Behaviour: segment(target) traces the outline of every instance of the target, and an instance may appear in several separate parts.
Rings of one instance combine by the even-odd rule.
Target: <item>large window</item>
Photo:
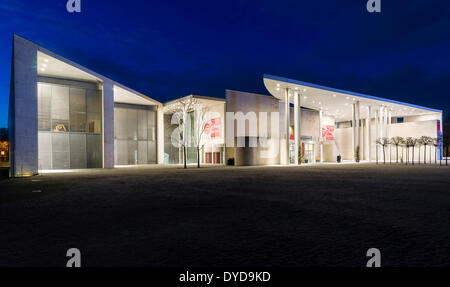
[[[151,106],[145,106],[122,104],[115,104],[114,113],[114,129],[115,145],[115,165],[122,165],[151,164],[156,163],[156,113]]]
[[[38,138],[39,160],[39,169],[67,169],[102,168],[102,109],[101,105],[102,101],[101,92],[94,83],[85,83],[81,84],[74,81],[72,86],[67,84],[72,81],[66,81],[62,84],[38,82],[38,125],[39,133]]]

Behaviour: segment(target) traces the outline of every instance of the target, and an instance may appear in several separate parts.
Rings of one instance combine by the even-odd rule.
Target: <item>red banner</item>
[[[205,124],[205,129],[204,133],[211,138],[217,138],[221,137],[221,119],[219,118],[214,118],[209,121],[209,122]]]
[[[334,137],[335,127],[331,125],[327,125],[322,127],[322,138],[326,140],[327,141],[331,141],[335,139]]]

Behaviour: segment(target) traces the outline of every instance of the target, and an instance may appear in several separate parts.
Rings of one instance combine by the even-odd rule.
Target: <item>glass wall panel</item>
[[[98,168],[102,167],[103,158],[102,149],[103,151],[101,123],[102,119],[101,96],[101,92],[92,87],[96,87],[90,83],[90,86],[76,81],[56,79],[49,80],[44,78],[40,78],[43,82],[38,82],[38,124],[39,128],[38,141],[38,163],[39,169],[57,169],[82,168],[93,167]]]
[[[67,87],[53,85],[52,88],[51,106],[52,126],[52,131],[57,132],[65,132],[69,131],[69,88]]]
[[[154,111],[148,111],[148,117],[147,115],[148,123],[148,140],[151,141],[156,141],[156,112]]]
[[[87,106],[87,127],[89,133],[102,133],[102,100],[101,96],[100,91],[96,90],[90,90],[86,90]]]
[[[114,120],[115,132],[115,165],[122,165],[149,164],[156,163],[156,112],[150,109],[152,107],[135,105],[115,104],[115,116]]]
[[[38,85],[38,130],[43,131],[50,131],[51,127],[51,86],[42,84]]]
[[[75,132],[86,132],[86,90],[79,88],[70,88],[70,131]]]
[[[157,163],[156,155],[157,151],[156,146],[156,112],[154,111],[148,111],[147,117],[148,129],[148,150],[147,154],[148,159],[148,163],[155,164]]]
[[[126,140],[115,140],[115,164],[118,165],[128,165],[128,141]]]
[[[147,118],[147,110],[137,110],[137,118],[138,116],[137,123],[137,127],[138,131],[137,136],[138,140],[147,140],[148,125]]]
[[[39,164],[38,169],[41,170],[47,170],[52,168],[52,149],[51,151],[52,145],[52,133],[46,132],[39,132],[38,135],[38,162]]]
[[[87,167],[90,168],[101,168],[102,166],[103,159],[102,150],[102,136],[100,135],[87,134]]]
[[[69,134],[65,133],[52,133],[52,169],[70,169],[69,143]]]
[[[128,140],[128,164],[131,165],[136,165],[138,162],[138,158],[137,141],[132,140]]]
[[[86,135],[84,134],[70,134],[70,168],[75,169],[82,169],[87,168],[86,155]]]
[[[138,164],[147,164],[148,162],[147,156],[148,148],[147,141],[138,141]]]
[[[177,127],[176,125],[172,125],[171,122],[172,115],[164,115],[164,157],[165,163],[170,164],[178,164],[182,162],[181,160],[182,160],[180,156],[180,148],[176,147],[172,144],[171,138],[172,134]]]
[[[122,108],[115,108],[114,111],[114,135],[116,139],[127,139],[127,110]]]
[[[137,110],[133,109],[127,109],[127,137],[128,139],[137,140],[137,124],[138,126],[137,119]]]
[[[148,163],[151,164],[155,164],[157,163],[156,154],[156,141],[148,141],[148,153],[147,151]]]

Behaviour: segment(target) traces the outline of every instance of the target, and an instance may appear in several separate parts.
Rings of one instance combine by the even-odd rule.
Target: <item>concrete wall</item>
[[[10,114],[9,127],[11,136],[11,170],[10,175],[15,177],[33,175],[38,174],[38,128],[37,105],[37,53],[38,47],[29,41],[18,36],[14,35],[13,40],[13,52],[12,65],[10,103]]]
[[[281,136],[277,137],[271,135],[271,112],[281,112],[280,109],[281,104],[278,100],[271,96],[261,95],[243,92],[226,90],[226,112],[241,112],[245,115],[250,112],[254,112],[256,117],[256,123],[259,124],[259,112],[267,112],[267,124],[269,131],[268,137],[274,141],[267,147],[262,147],[259,143],[259,132],[258,128],[250,130],[247,122],[244,137],[238,139],[245,141],[245,147],[237,148],[237,127],[236,120],[234,123],[234,138],[228,125],[226,128],[227,145],[226,152],[226,158],[235,158],[235,165],[257,165],[280,164],[280,150],[279,145],[284,146],[285,138],[284,118],[280,114],[278,130]],[[249,139],[258,142],[258,147],[253,148],[249,147]],[[230,147],[229,142],[234,142],[234,147]],[[284,112],[284,107],[282,107]]]
[[[426,120],[428,121],[412,122],[408,122],[392,125],[392,136],[395,137],[396,136],[418,138],[422,136],[428,136],[432,138],[437,138],[437,120]],[[425,148],[421,147],[419,151],[419,147],[415,147],[414,160],[417,161],[419,160],[419,153],[420,151],[420,160],[423,161],[424,159],[424,152]],[[434,150],[434,146],[427,146],[426,151],[427,149],[426,157],[427,163],[431,158],[433,162],[435,155]],[[395,146],[392,146],[392,159],[396,161],[396,150]],[[406,161],[406,148],[403,151],[403,157]],[[411,148],[409,158],[411,161],[413,152]],[[399,159],[402,155],[402,149],[399,149]],[[430,147],[432,151],[430,156]]]
[[[405,138],[407,137],[418,138],[422,136],[428,136],[432,138],[437,138],[437,120],[435,120],[441,116],[431,115],[411,117],[405,123],[393,123],[391,127],[391,138],[398,136]],[[353,160],[352,141],[352,128],[340,128],[336,130],[336,143],[341,151],[341,154],[344,160]],[[360,149],[361,160],[362,159],[368,160],[368,152],[366,146],[367,137],[366,136],[367,131],[364,120],[364,124],[361,126]],[[377,154],[375,121],[372,118],[371,129],[371,160],[376,160]],[[386,161],[389,157],[388,154],[391,153],[392,162],[396,160],[396,149],[394,145],[386,149]],[[381,162],[383,159],[382,147],[378,146],[378,158]],[[406,149],[399,148],[399,160],[402,156],[402,150],[403,152],[403,156],[406,160]],[[417,162],[419,159],[419,148],[416,146],[414,158]],[[420,151],[421,155],[421,161],[423,161],[423,155],[424,147],[421,147]],[[432,147],[433,152],[430,156],[434,162],[434,147]],[[429,152],[429,147],[427,147],[427,161],[430,157]],[[412,159],[412,148],[410,154],[410,159]]]
[[[235,158],[235,165],[257,165],[288,164],[285,162],[286,144],[285,104],[285,103],[271,96],[236,91],[226,90],[226,102],[227,112],[242,112],[244,115],[250,112],[254,112],[256,117],[256,123],[260,124],[259,112],[267,112],[267,116],[269,132],[269,138],[273,139],[272,144],[268,147],[261,147],[259,143],[259,127],[251,131],[246,125],[245,137],[241,138],[246,142],[246,148],[234,148],[227,145],[226,154],[226,158]],[[301,136],[304,140],[308,139],[314,141],[318,141],[320,135],[319,118],[319,111],[301,108]],[[278,138],[271,135],[271,112],[279,112]],[[334,145],[326,148],[327,158],[331,159],[336,157],[336,150]],[[237,145],[236,137],[237,126],[235,122],[234,127],[234,138],[230,140],[231,134],[227,126],[227,142],[234,141],[234,145]],[[293,127],[294,123],[294,108],[290,106],[290,126]],[[252,148],[248,147],[248,140],[258,141],[258,147]],[[334,124],[334,118],[324,117],[324,124]],[[315,154],[316,159],[319,155],[319,149],[316,143]]]
[[[340,128],[335,130],[335,136],[336,140],[335,140],[337,147],[338,147],[343,160],[353,160],[352,136],[352,128]]]

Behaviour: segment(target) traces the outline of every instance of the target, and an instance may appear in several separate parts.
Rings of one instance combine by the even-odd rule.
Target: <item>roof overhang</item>
[[[60,78],[78,81],[82,81],[102,83],[108,81],[112,82],[114,89],[114,102],[141,105],[161,105],[161,103],[147,96],[108,78],[80,65],[38,45],[35,45],[38,47],[37,64],[37,74],[40,76],[55,78]]]
[[[372,117],[374,117],[374,110],[381,106],[387,107],[391,112],[392,117],[399,117],[416,116],[435,113],[441,113],[443,111],[401,102],[393,100],[385,99],[363,94],[341,90],[323,86],[286,78],[266,74],[264,77],[264,84],[269,93],[276,98],[284,101],[286,89],[289,89],[289,100],[292,104],[295,91],[301,95],[301,106],[306,108],[323,111],[324,115],[332,116],[338,121],[346,121],[352,119],[352,104],[359,101],[360,105],[360,117],[365,119],[368,115],[368,109],[363,107],[372,107]]]
[[[119,84],[114,84],[114,102],[118,103],[122,103],[138,105],[159,105],[160,103],[144,95]]]

